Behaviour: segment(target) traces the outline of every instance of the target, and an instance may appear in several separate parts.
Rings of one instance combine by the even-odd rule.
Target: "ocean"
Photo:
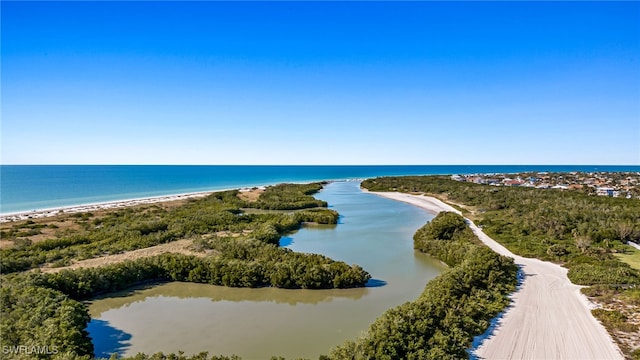
[[[359,179],[381,176],[488,173],[511,173],[527,171],[605,171],[609,172],[640,171],[640,166],[530,165],[403,165],[321,166],[243,166],[131,165],[0,165],[0,214],[64,207],[94,203],[196,192],[239,188],[275,184],[285,182],[307,182],[323,180],[338,180]]]

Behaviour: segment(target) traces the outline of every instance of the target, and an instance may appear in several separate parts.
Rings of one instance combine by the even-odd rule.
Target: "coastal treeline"
[[[249,207],[272,210],[281,210],[304,209],[320,207],[327,207],[327,202],[313,198],[312,195],[321,190],[323,183],[312,183],[310,184],[286,184],[286,186],[275,186],[267,187],[260,195],[257,201],[248,203]]]
[[[322,184],[284,184],[268,187],[255,202],[240,200],[237,190],[218,192],[203,199],[189,201],[183,206],[167,209],[157,206],[140,209],[127,208],[98,216],[90,213],[76,214],[68,217],[64,222],[72,222],[76,229],[68,228],[45,240],[33,242],[25,235],[34,236],[38,230],[49,225],[28,221],[4,230],[1,235],[4,240],[14,240],[14,246],[0,250],[3,274],[31,269],[48,263],[57,266],[66,266],[73,260],[80,260],[149,247],[181,239],[219,232],[243,233],[253,231],[253,237],[276,244],[282,234],[298,229],[304,221],[325,224],[337,224],[338,213],[320,206],[326,206],[325,202],[317,200],[311,195],[321,189]],[[247,213],[242,209],[254,207],[267,209],[290,210],[306,209],[293,212]]]
[[[612,254],[626,251],[626,241],[640,241],[640,201],[633,199],[613,198],[587,195],[582,193],[550,189],[536,189],[516,187],[497,187],[456,181],[443,177],[433,176],[415,177],[370,178],[361,185],[372,191],[394,191],[427,193],[470,207],[474,212],[469,214],[482,227],[483,231],[518,255],[562,263],[569,268],[569,277],[572,282],[581,285],[610,284],[640,284],[640,272],[617,260]]]
[[[623,350],[633,359],[640,359],[640,349],[633,351],[633,345],[628,345],[629,334],[636,334],[639,327],[632,322],[634,309],[640,305],[640,271],[617,259],[614,255],[625,253],[631,249],[624,244],[628,241],[640,242],[640,200],[597,196],[583,192],[554,189],[538,189],[518,187],[499,187],[457,181],[441,176],[376,177],[362,182],[362,186],[372,191],[393,191],[423,193],[440,198],[451,203],[482,227],[484,232],[504,245],[515,254],[559,263],[568,268],[568,276],[572,283],[589,286],[582,289],[583,293],[608,307],[592,312],[607,328]]]
[[[260,287],[271,286],[285,288],[325,289],[332,288],[349,288],[363,286],[370,277],[362,268],[335,261],[321,255],[295,253],[287,249],[279,249],[274,246],[265,246],[264,253],[254,258],[247,258],[236,254],[251,254],[251,250],[237,245],[235,254],[226,254],[220,257],[200,257],[169,253],[99,267],[64,270],[54,273],[33,273],[25,275],[31,279],[26,281],[22,274],[7,280],[11,282],[29,282],[59,291],[76,300],[84,300],[100,294],[118,291],[140,283],[151,281],[176,281],[202,283],[235,287]]]
[[[371,276],[359,266],[336,261],[322,255],[297,253],[278,245],[281,236],[297,229],[305,222],[336,224],[338,219],[337,212],[324,208],[301,206],[303,200],[310,201],[311,194],[321,188],[320,184],[309,186],[284,184],[273,187],[276,193],[288,194],[280,198],[267,195],[263,202],[268,205],[283,200],[280,210],[287,209],[291,211],[247,213],[248,202],[239,198],[237,191],[218,192],[200,200],[192,200],[181,206],[164,208],[159,206],[114,211],[99,215],[85,213],[68,217],[77,226],[53,238],[36,242],[18,241],[14,247],[2,250],[2,271],[0,287],[0,346],[9,351],[0,353],[0,359],[90,359],[93,355],[93,346],[85,329],[90,319],[85,305],[81,301],[100,294],[121,290],[136,284],[152,281],[185,281],[239,287],[260,287],[267,286],[314,289],[359,287],[365,285]],[[201,256],[170,253],[92,268],[65,269],[55,273],[43,273],[39,271],[21,271],[56,261],[62,263],[152,246],[182,238],[193,238],[193,251],[201,251]],[[147,359],[181,359],[185,356],[156,354],[135,357]],[[22,349],[13,349],[17,345],[28,346]],[[199,359],[207,355],[201,354],[192,359]]]
[[[428,283],[418,299],[389,310],[379,317],[364,335],[354,341],[348,341],[331,352],[327,359],[389,359],[466,359],[474,336],[482,334],[489,327],[491,319],[504,309],[508,303],[508,294],[515,290],[518,269],[513,260],[495,253],[481,243],[470,230],[461,216],[443,211],[414,235],[415,248],[447,263],[451,267]]]

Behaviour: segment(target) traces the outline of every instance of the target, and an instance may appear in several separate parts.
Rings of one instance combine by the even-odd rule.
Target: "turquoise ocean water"
[[[284,182],[306,182],[322,180],[339,180],[398,175],[466,174],[471,173],[510,173],[528,171],[640,171],[640,166],[534,165],[457,165],[367,166],[224,166],[140,165],[0,165],[0,213],[7,213],[46,209],[92,203],[215,190],[274,184]]]

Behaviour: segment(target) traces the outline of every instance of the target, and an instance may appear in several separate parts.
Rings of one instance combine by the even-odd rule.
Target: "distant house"
[[[596,188],[596,194],[599,196],[611,196],[611,198],[614,194],[615,189],[614,189],[610,187],[600,187]]]
[[[507,179],[509,180],[505,180],[504,183],[505,186],[520,186],[525,182],[520,179],[513,180],[511,179]]]
[[[467,178],[468,183],[469,182],[472,182],[478,184],[484,184],[485,182],[485,180],[480,176],[471,176]]]

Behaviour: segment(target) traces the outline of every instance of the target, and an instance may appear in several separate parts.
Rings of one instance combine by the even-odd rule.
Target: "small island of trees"
[[[277,245],[281,236],[297,229],[304,223],[336,224],[338,213],[323,207],[327,204],[310,196],[322,188],[322,183],[304,185],[283,184],[267,188],[254,203],[238,198],[238,191],[217,192],[201,200],[191,200],[178,207],[153,206],[107,212],[99,215],[87,213],[70,215],[57,221],[70,222],[74,225],[46,240],[32,242],[19,235],[37,236],[46,225],[28,221],[3,227],[2,238],[14,239],[14,246],[1,250],[2,264],[0,307],[2,314],[0,321],[1,344],[5,350],[17,345],[31,347],[47,345],[49,350],[56,349],[54,354],[43,352],[2,352],[0,358],[13,359],[51,358],[58,359],[90,359],[93,354],[93,345],[85,329],[90,319],[83,301],[99,294],[112,292],[149,281],[185,281],[237,287],[265,287],[320,289],[363,287],[371,276],[359,266],[336,261],[321,255],[296,253]],[[210,255],[200,256],[170,253],[126,261],[99,267],[67,269],[57,272],[42,272],[38,268],[64,266],[80,260],[149,247],[185,238],[193,240],[193,248]],[[252,212],[253,207],[270,211]]]
[[[67,217],[65,221],[73,222],[75,230],[58,231],[55,237],[32,243],[27,239],[55,225],[27,221],[2,227],[2,238],[14,239],[14,247],[1,250],[3,271],[0,293],[2,345],[24,344],[36,346],[43,343],[59,346],[53,359],[90,359],[94,348],[84,329],[90,319],[82,300],[147,281],[185,281],[244,287],[273,286],[285,288],[338,288],[363,286],[370,277],[361,267],[334,261],[321,255],[296,253],[278,246],[280,237],[307,222],[336,224],[339,214],[326,208],[327,204],[312,197],[323,185],[317,183],[305,185],[284,184],[267,188],[256,201],[243,200],[237,191],[222,192],[175,207],[154,206],[110,212],[103,214],[78,214]],[[640,203],[636,200],[597,197],[578,192],[488,186],[456,181],[439,176],[417,177],[370,178],[361,184],[369,190],[425,193],[450,202],[482,227],[485,232],[517,254],[557,262],[569,268],[569,278],[577,284],[590,285],[582,291],[598,299],[614,299],[630,306],[640,302],[640,272],[615,258],[614,254],[625,251],[624,241],[640,239]],[[515,290],[518,270],[512,259],[494,253],[477,239],[460,215],[443,211],[415,233],[414,248],[444,262],[450,268],[428,283],[419,299],[385,311],[361,337],[338,346],[319,359],[467,359],[473,337],[482,334],[489,326],[491,319],[507,307],[509,294]],[[45,273],[36,270],[43,266],[64,266],[79,260],[152,246],[185,238],[193,239],[194,248],[216,256],[166,254],[95,268]],[[594,313],[610,331],[636,332],[636,328],[621,311],[597,309]],[[152,355],[140,354],[128,359],[143,360],[236,360],[240,357],[157,353]],[[619,343],[629,357],[638,358],[638,351],[633,352]]]

